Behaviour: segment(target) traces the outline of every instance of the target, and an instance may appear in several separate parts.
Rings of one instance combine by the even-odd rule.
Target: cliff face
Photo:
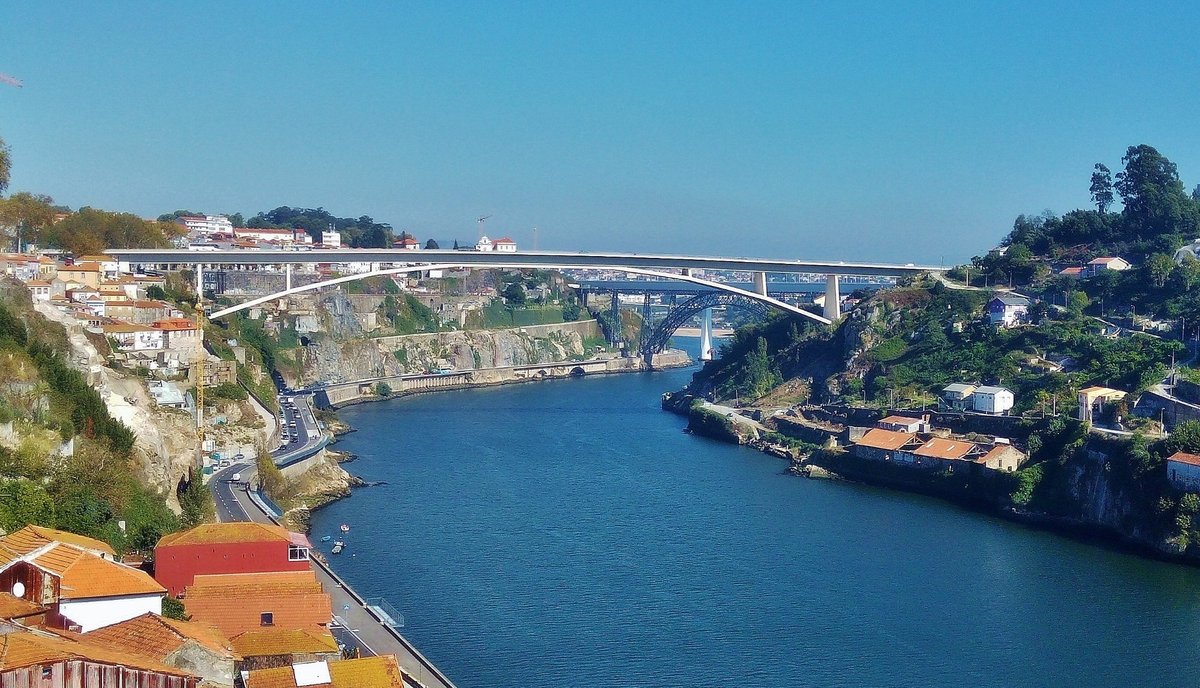
[[[300,353],[300,378],[288,381],[298,385],[308,385],[318,381],[338,382],[426,372],[444,366],[460,370],[512,366],[563,361],[584,355],[584,339],[600,335],[595,321],[588,321],[500,330],[461,331],[369,338],[364,336],[351,301],[335,291],[320,300],[318,316],[327,331],[309,335],[309,342]]]

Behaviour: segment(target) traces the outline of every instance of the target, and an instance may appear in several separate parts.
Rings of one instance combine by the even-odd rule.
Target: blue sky
[[[0,86],[0,134],[14,150],[13,190],[41,191],[70,206],[88,205],[152,216],[179,208],[248,214],[280,205],[322,206],[339,215],[367,214],[424,237],[473,239],[476,216],[491,215],[487,230],[528,244],[537,225],[542,248],[938,262],[960,261],[997,243],[1018,213],[1085,206],[1092,163],[1103,161],[1116,171],[1127,145],[1151,143],[1176,163],[1188,189],[1200,182],[1199,8],[1193,4],[1046,3],[560,2],[478,2],[75,3],[9,2],[0,7],[0,71],[23,79],[24,89]]]

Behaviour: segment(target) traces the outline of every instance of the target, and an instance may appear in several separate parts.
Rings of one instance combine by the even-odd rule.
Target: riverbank
[[[671,350],[655,355],[649,365],[641,357],[612,357],[573,361],[560,361],[541,364],[459,370],[433,375],[401,375],[330,384],[314,391],[318,408],[332,410],[362,403],[379,401],[425,393],[482,388],[541,381],[627,373],[654,372],[691,366],[694,362],[687,353],[677,350]]]
[[[1048,531],[966,512],[954,504],[849,480],[809,481],[787,476],[788,462],[681,432],[687,421],[659,409],[659,394],[684,385],[692,369],[654,375],[604,376],[571,384],[504,387],[352,407],[342,414],[357,430],[337,447],[359,455],[355,473],[390,485],[360,491],[317,512],[312,525],[319,536],[349,523],[358,557],[332,560],[336,570],[365,596],[389,595],[406,617],[405,633],[462,686],[508,685],[516,675],[527,688],[585,685],[596,676],[618,676],[628,685],[702,685],[714,675],[746,687],[838,683],[852,665],[862,685],[884,684],[902,672],[911,683],[942,688],[969,683],[990,688],[1006,685],[1177,685],[1163,679],[1197,663],[1185,630],[1200,611],[1200,572],[1065,538]],[[938,654],[912,652],[910,645],[960,638]],[[1060,666],[1062,653],[1070,651],[1087,665]],[[1128,628],[1136,628],[1140,642],[1128,645]],[[920,585],[929,580],[957,580],[953,585]]]
[[[1187,541],[1164,537],[1157,524],[1137,521],[1137,502],[1113,483],[1112,467],[1120,458],[1118,445],[1095,438],[1057,462],[1068,474],[1059,498],[1072,504],[1073,513],[1053,513],[1013,502],[1015,495],[1025,488],[1026,477],[1016,473],[987,472],[955,475],[939,472],[915,471],[911,467],[861,459],[841,448],[823,448],[795,441],[729,408],[705,402],[693,405],[690,397],[664,394],[662,408],[688,419],[687,431],[711,439],[747,447],[789,461],[788,473],[808,478],[841,480],[917,494],[946,501],[967,510],[1055,533],[1083,542],[1162,561],[1200,567],[1200,558],[1186,550]]]

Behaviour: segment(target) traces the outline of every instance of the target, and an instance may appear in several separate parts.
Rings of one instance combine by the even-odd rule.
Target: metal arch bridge
[[[372,277],[452,269],[465,267],[459,264],[444,263],[409,266],[376,270],[334,278],[300,286],[287,288],[283,291],[249,300],[211,313],[208,318],[216,319],[284,297],[305,292],[318,290],[325,287]],[[637,268],[620,268],[633,274],[664,279],[680,280],[703,286],[718,292],[762,304],[764,309],[769,306],[788,313],[805,317],[824,324],[831,324],[831,320],[804,309],[769,296],[724,284],[687,275],[663,273]],[[532,266],[509,263],[497,264],[472,263],[469,267],[490,268],[527,268]],[[202,263],[196,263],[198,285],[202,282]],[[555,266],[566,270],[577,266]]]
[[[838,281],[840,276],[890,277],[944,271],[942,267],[903,264],[830,262],[617,253],[524,252],[512,253],[437,250],[423,251],[384,249],[334,249],[315,251],[261,250],[254,251],[236,250],[212,251],[116,249],[106,252],[126,265],[191,265],[197,268],[197,285],[201,284],[204,265],[284,265],[287,273],[287,288],[283,291],[214,312],[210,317],[217,318],[282,297],[328,286],[375,276],[460,268],[531,268],[574,269],[605,268],[653,278],[685,281],[727,294],[739,296],[785,312],[828,324],[838,317]],[[767,295],[767,273],[787,273],[825,274],[827,279],[824,317]],[[378,269],[293,288],[290,284],[291,265],[313,263],[401,264],[402,267]],[[691,270],[712,270],[751,271],[754,277],[753,290],[691,276]]]
[[[672,307],[665,317],[655,325],[648,336],[644,336],[641,343],[640,352],[645,358],[664,351],[671,338],[677,330],[691,322],[692,318],[699,314],[705,314],[705,320],[702,324],[702,357],[711,349],[711,330],[710,309],[720,306],[731,306],[743,308],[751,311],[760,318],[765,318],[770,310],[759,301],[747,299],[739,295],[717,292],[705,292],[692,297]],[[643,318],[643,328],[645,333],[648,322],[644,313]]]

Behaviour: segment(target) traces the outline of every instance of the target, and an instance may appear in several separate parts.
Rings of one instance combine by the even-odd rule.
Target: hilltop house
[[[1104,405],[1119,401],[1127,396],[1126,392],[1105,387],[1097,386],[1091,386],[1078,391],[1078,418],[1082,421],[1092,422],[1095,414],[1104,412]]]
[[[876,427],[883,429],[897,432],[912,433],[918,432],[926,429],[927,422],[920,418],[915,418],[904,416],[892,415],[884,418],[876,422]]]
[[[1028,313],[1030,302],[1026,297],[1014,294],[998,294],[987,303],[987,310],[990,321],[993,325],[1000,327],[1010,327],[1025,321]]]
[[[517,250],[517,245],[515,241],[508,237],[504,237],[497,240],[493,243],[493,248],[496,252],[515,253]]]
[[[1084,270],[1084,277],[1092,277],[1106,270],[1117,271],[1123,271],[1132,268],[1131,264],[1119,257],[1099,257],[1090,261]]]
[[[971,397],[976,389],[976,385],[958,383],[954,383],[946,386],[942,391],[941,398],[942,402],[948,407],[955,410],[967,410],[971,405]]]
[[[971,395],[973,410],[979,413],[994,415],[1004,415],[1013,407],[1015,400],[1013,392],[1004,387],[994,386],[979,386]]]

